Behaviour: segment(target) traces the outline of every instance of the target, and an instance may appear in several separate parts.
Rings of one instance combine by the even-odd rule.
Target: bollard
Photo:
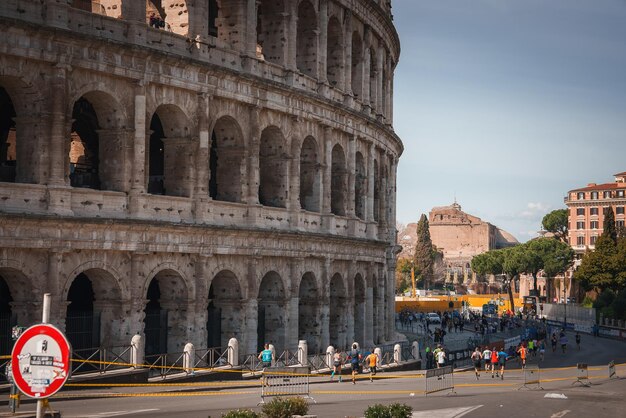
[[[355,341],[351,346],[351,348],[355,346],[356,344],[356,349],[360,351],[361,349],[361,348],[358,342]]]
[[[307,366],[308,364],[308,345],[306,340],[299,340],[298,349],[298,359],[299,363],[303,366]]]
[[[382,358],[383,360],[382,354],[382,350],[380,348],[376,347],[374,350],[374,352],[376,355],[377,356],[379,365],[382,365]]]
[[[414,341],[412,345],[412,354],[415,360],[421,360],[421,357],[419,343],[418,341]]]
[[[326,363],[331,370],[333,367],[334,362],[334,358],[335,350],[333,346],[328,346],[326,350]]]
[[[132,337],[131,342],[131,362],[134,368],[142,368],[144,363],[145,344],[142,335],[137,334]]]
[[[397,364],[401,363],[402,359],[401,346],[400,344],[395,344],[394,347],[393,358],[394,356],[394,362]]]
[[[239,349],[238,340],[235,338],[231,338],[228,343],[228,363],[233,367],[235,367],[239,365]]]
[[[274,345],[273,344],[269,344],[269,346],[268,346],[272,353],[272,359],[271,366],[273,367],[275,366],[276,356],[276,350]]]
[[[195,354],[194,345],[191,343],[187,343],[184,348],[183,363],[183,368],[186,374],[195,374],[194,368],[195,362]]]

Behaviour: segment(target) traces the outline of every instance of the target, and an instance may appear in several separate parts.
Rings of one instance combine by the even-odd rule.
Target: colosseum
[[[196,347],[223,347],[235,336],[243,353],[254,353],[266,341],[280,350],[295,350],[300,339],[308,341],[309,352],[321,352],[329,345],[344,347],[354,341],[367,345],[395,342],[394,305],[396,168],[404,146],[392,128],[393,73],[401,51],[388,0],[4,0],[0,1],[0,279],[1,355],[10,350],[10,327],[40,322],[43,293],[52,294],[51,321],[65,331],[74,349],[128,345],[136,333],[146,338],[145,354],[181,352],[189,341]]]

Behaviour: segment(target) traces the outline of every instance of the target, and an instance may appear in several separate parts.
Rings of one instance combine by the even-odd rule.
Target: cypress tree
[[[416,269],[426,282],[427,283],[433,273],[434,255],[432,242],[429,229],[429,223],[425,214],[422,214],[418,223],[417,224],[417,239],[414,256],[414,262]]]
[[[605,208],[604,212],[603,231],[603,235],[610,238],[615,244],[617,240],[617,232],[614,213],[612,207],[610,206]]]

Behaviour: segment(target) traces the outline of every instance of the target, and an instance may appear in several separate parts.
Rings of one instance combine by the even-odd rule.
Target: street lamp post
[[[563,293],[564,313],[564,328],[566,331],[567,327],[567,311],[566,309],[567,305],[566,286],[566,273],[564,273],[563,286]]]

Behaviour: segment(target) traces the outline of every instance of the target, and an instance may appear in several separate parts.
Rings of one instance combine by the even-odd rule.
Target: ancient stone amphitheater
[[[241,353],[253,353],[266,341],[280,350],[296,348],[299,340],[308,340],[309,352],[321,352],[330,344],[343,347],[354,341],[367,345],[394,342],[394,301],[396,168],[404,146],[391,127],[393,74],[401,50],[388,1],[376,0],[1,0],[0,5],[0,297],[1,355],[11,348],[10,326],[39,322],[43,293],[52,293],[52,322],[65,330],[75,349],[128,345],[135,334],[145,337],[147,354],[180,352],[189,341],[196,347],[225,347],[232,336],[238,339]]]

